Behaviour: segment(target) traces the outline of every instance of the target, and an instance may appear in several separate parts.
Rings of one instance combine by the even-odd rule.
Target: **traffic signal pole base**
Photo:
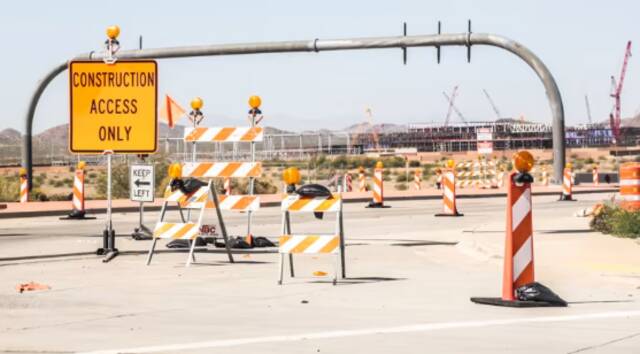
[[[119,254],[118,248],[115,248],[115,230],[111,229],[112,230],[106,229],[103,232],[103,247],[96,250],[96,255],[103,255],[106,257],[102,260],[104,264],[105,263],[109,262]]]
[[[497,297],[471,297],[470,301],[478,304],[503,307],[522,308],[547,307],[564,307],[563,305],[555,304],[547,302],[537,301],[505,300],[501,298]]]

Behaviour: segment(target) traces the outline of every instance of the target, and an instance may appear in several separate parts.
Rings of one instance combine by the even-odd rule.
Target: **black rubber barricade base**
[[[503,300],[502,298],[490,297],[473,297],[469,299],[474,303],[486,305],[506,307],[521,308],[546,307],[566,307],[559,304],[555,304],[547,302],[535,301]]]
[[[67,215],[69,216],[61,217],[60,216],[59,220],[95,220],[96,218],[97,217],[87,216],[75,216]]]
[[[434,215],[437,217],[460,217],[465,215],[461,213],[450,214],[440,213],[439,213]]]

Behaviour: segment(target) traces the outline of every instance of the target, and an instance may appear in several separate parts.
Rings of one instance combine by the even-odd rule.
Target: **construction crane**
[[[592,124],[592,117],[588,95],[585,95],[585,102],[587,114],[588,122],[590,124]]]
[[[620,99],[629,59],[631,55],[631,48],[632,42],[628,41],[625,52],[624,59],[619,79],[616,81],[615,77],[611,75],[611,91],[610,95],[614,100],[612,111],[610,115],[610,123],[613,136],[614,145],[620,141],[621,108]]]
[[[364,145],[368,143],[372,140],[374,144],[375,149],[378,150],[380,149],[379,144],[379,138],[378,133],[373,124],[372,109],[368,107],[365,110],[366,117],[365,118],[366,120],[358,125],[355,132],[352,135],[352,140],[354,144],[360,144]],[[372,135],[370,140],[365,138],[368,134]]]
[[[451,94],[451,98],[448,96],[443,92],[449,103],[447,114],[445,118],[444,127],[448,126],[452,112],[453,112],[453,99],[454,101],[457,95],[458,86],[456,84],[453,89]]]
[[[486,89],[483,89],[483,91],[491,106],[493,110],[496,115],[496,118],[499,119],[502,117],[497,107],[489,94]]]
[[[458,109],[455,105],[455,99],[457,96],[457,92],[458,86],[455,86],[451,96],[449,96],[446,92],[442,92],[445,98],[448,102],[449,103],[449,107],[445,122],[445,127],[449,125],[448,124],[450,120],[451,112],[454,111],[461,121],[467,125],[468,125],[468,123],[464,116]]]

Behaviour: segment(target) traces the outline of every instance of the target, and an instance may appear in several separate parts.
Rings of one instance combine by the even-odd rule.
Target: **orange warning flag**
[[[183,116],[186,114],[186,111],[174,100],[168,95],[165,95],[165,99],[161,102],[160,107],[160,118],[166,122],[170,128],[174,127],[176,122]]]

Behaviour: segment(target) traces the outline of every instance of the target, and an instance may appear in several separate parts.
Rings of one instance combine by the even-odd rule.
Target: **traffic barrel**
[[[459,213],[457,209],[456,202],[456,178],[454,168],[455,164],[453,160],[447,160],[447,167],[443,170],[442,175],[443,203],[443,212],[435,215],[438,216],[463,216],[463,214]]]
[[[563,176],[562,191],[561,196],[559,200],[562,201],[573,201],[572,194],[573,180],[572,165],[571,163],[567,163],[563,171]]]
[[[625,163],[620,168],[620,188],[621,206],[630,211],[636,211],[640,210],[640,163]]]
[[[27,203],[28,201],[29,190],[28,186],[28,182],[27,173],[25,168],[20,168],[19,173],[20,186],[19,195],[19,202],[22,203]]]
[[[594,166],[592,171],[593,179],[593,184],[596,186],[600,185],[599,184],[599,174],[598,167],[596,166]]]
[[[367,207],[374,208],[384,208],[389,207],[384,205],[383,175],[384,167],[383,163],[379,160],[376,164],[374,171],[373,179],[372,200]]]
[[[414,172],[414,189],[419,191],[420,189],[421,191],[422,172],[422,170],[420,169],[416,169]]]

